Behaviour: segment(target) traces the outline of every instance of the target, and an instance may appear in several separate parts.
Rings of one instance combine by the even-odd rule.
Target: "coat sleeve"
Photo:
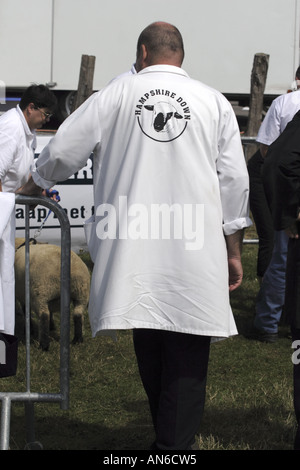
[[[294,223],[297,217],[300,204],[300,147],[298,148],[294,148],[284,154],[284,156],[279,163],[275,173],[274,209],[273,219],[274,217],[274,225],[276,230],[281,230],[285,229]]]
[[[281,132],[281,128],[280,109],[279,111],[280,104],[279,100],[275,99],[272,103],[259,129],[257,137],[257,142],[264,144],[268,146],[272,144],[279,136]]]
[[[281,134],[271,145],[264,160],[262,175],[262,179],[266,196],[271,209],[275,230],[282,230],[288,227],[295,222],[297,215],[300,199],[300,112],[298,112],[288,124]]]
[[[35,183],[39,186],[46,189],[51,187],[59,181],[63,181],[71,177],[74,173],[83,168],[94,149],[100,140],[100,131],[98,102],[97,97],[98,93],[95,93],[73,113],[66,119],[50,142],[41,152],[32,169],[32,176]]]
[[[252,225],[252,221],[249,217],[249,178],[244,155],[241,142],[240,134],[235,115],[229,104],[225,103],[225,111],[223,106],[222,117],[219,132],[219,146],[218,150],[219,154],[217,161],[217,170],[219,181],[220,192],[223,215],[223,229],[225,235],[230,235],[237,231]]]
[[[13,136],[9,135],[6,133],[0,131],[0,180],[3,180],[6,174],[9,170],[13,163],[14,157],[18,149],[17,147],[17,143]]]

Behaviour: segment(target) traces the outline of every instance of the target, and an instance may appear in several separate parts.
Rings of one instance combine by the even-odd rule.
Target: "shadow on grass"
[[[292,423],[288,423],[284,424],[283,420],[279,418],[276,420],[270,420],[270,409],[267,407],[259,407],[255,408],[226,410],[207,408],[204,414],[204,418],[200,433],[200,444],[209,450],[292,450],[293,446],[295,429]],[[284,415],[285,411],[283,407],[275,411],[279,417]]]
[[[41,406],[35,414],[35,423],[34,427],[35,439],[42,444],[44,450],[124,450],[128,451],[133,450],[148,450],[154,439],[153,428],[150,419],[144,419],[147,406],[146,402],[136,402],[132,404],[128,403],[128,412],[132,408],[137,409],[141,409],[141,418],[129,421],[123,426],[109,425],[110,421],[108,416],[107,423],[91,423],[85,422],[84,417],[81,420],[72,418],[68,411],[57,412],[51,416],[42,416],[42,408],[46,404],[37,405],[36,409]],[[26,429],[24,412],[21,406],[16,403],[16,409],[12,408],[10,439],[10,446],[11,450],[24,450],[26,443]]]
[[[246,336],[251,330],[255,314],[255,306],[256,296],[253,297],[253,293],[249,293],[248,289],[242,287],[231,294],[230,300],[235,320],[238,330],[241,335]]]
[[[71,418],[68,412],[61,412],[60,416],[52,416],[42,417],[37,415],[35,421],[35,428],[36,440],[41,442],[44,450],[67,450],[124,451],[149,450],[150,446],[154,439],[154,434],[150,418],[146,416],[147,410],[147,403],[142,401],[133,403],[127,403],[128,411],[133,407],[141,411],[140,418],[128,422],[123,426],[110,426],[103,423],[89,423]],[[210,406],[205,409],[203,421],[200,432],[200,450],[293,450],[294,429],[291,424],[284,424],[280,417],[286,412],[283,408],[277,410],[278,420],[270,420],[270,411],[268,407],[260,407],[245,409],[222,409]],[[21,442],[20,423],[25,421],[20,421],[20,414],[12,412],[11,439],[11,450],[21,450],[25,447],[26,441]],[[14,433],[18,434],[18,440],[15,439]]]

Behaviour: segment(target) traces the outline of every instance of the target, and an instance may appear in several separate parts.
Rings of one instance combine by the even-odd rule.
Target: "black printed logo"
[[[175,93],[168,90],[156,89],[144,94],[139,100],[135,109],[135,114],[141,130],[144,134],[155,141],[164,142],[169,142],[174,140],[181,136],[186,129],[189,121],[191,119],[190,112],[187,102],[180,96]]]

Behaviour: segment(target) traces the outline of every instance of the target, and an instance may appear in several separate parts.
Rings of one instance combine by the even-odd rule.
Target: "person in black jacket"
[[[262,175],[265,190],[271,209],[275,230],[285,230],[289,237],[286,274],[285,311],[291,328],[293,347],[300,345],[300,112],[298,112],[280,136],[270,147],[266,157]],[[292,356],[293,363],[294,395],[294,406],[297,423],[297,430],[294,445],[294,450],[300,450],[300,358],[296,351]]]

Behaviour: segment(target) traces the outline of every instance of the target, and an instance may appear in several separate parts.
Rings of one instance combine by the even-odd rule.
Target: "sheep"
[[[53,326],[53,315],[60,310],[60,274],[61,250],[59,246],[48,244],[35,244],[30,246],[30,271],[30,304],[31,314],[36,316],[38,320],[38,326],[39,344],[42,350],[48,351],[50,340],[49,336],[50,330]],[[83,342],[83,316],[88,306],[90,285],[90,274],[86,265],[76,253],[71,250],[70,269],[70,298],[74,308],[73,314],[74,328],[74,336],[72,344]],[[22,239],[16,239],[15,266],[15,288],[16,304],[19,302],[24,312],[25,300],[25,248],[22,244]]]

